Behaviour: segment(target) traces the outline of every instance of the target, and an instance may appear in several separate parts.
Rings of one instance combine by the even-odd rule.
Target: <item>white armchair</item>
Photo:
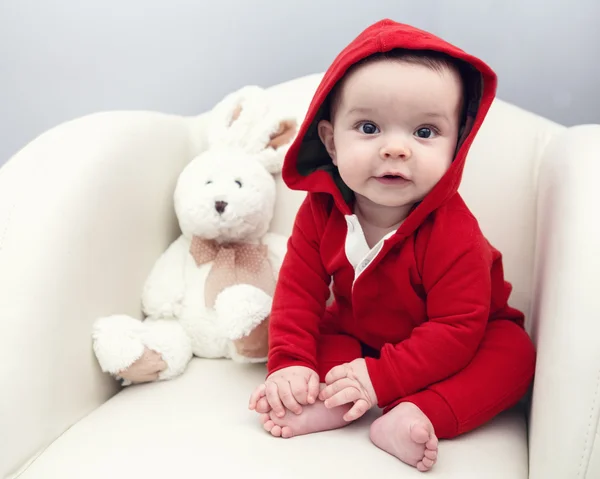
[[[107,112],[64,123],[35,139],[0,169],[0,477],[27,479],[51,478],[70,479],[216,477],[273,478],[368,477],[375,474],[381,479],[422,477],[420,473],[376,448],[369,442],[368,427],[377,411],[345,429],[286,440],[274,438],[263,431],[247,404],[250,391],[264,376],[264,365],[241,366],[230,361],[194,359],[183,376],[171,381],[121,388],[99,369],[91,348],[91,324],[97,317],[117,312],[140,316],[141,287],[155,260],[178,234],[171,198],[175,181],[184,164],[204,148],[203,116],[188,118],[151,112]],[[492,243],[504,253],[507,279],[515,286],[511,303],[527,312],[527,326],[538,347],[537,373],[530,403],[507,412],[476,431],[440,444],[440,460],[430,475],[446,479],[585,479],[600,478],[600,223],[593,219],[600,205],[600,124],[566,128],[497,99],[470,153],[461,191]],[[269,92],[297,112],[304,112],[321,75],[312,75],[272,87]],[[279,196],[273,230],[287,235],[303,194],[287,190],[279,178]]]

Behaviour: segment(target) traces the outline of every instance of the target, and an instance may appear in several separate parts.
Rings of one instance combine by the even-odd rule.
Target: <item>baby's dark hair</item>
[[[463,86],[463,90],[461,112],[461,124],[465,114],[467,93],[466,88],[469,67],[466,63],[452,57],[444,53],[430,50],[393,49],[389,51],[376,53],[365,58],[352,65],[345,73],[343,78],[335,85],[329,95],[328,102],[328,119],[332,119],[336,109],[339,104],[341,90],[345,78],[353,71],[361,66],[379,61],[398,61],[413,64],[422,65],[440,73],[446,70],[454,71],[458,73]]]

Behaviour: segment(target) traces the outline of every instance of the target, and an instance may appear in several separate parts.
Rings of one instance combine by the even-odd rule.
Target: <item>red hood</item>
[[[284,180],[290,189],[328,193],[333,196],[336,205],[343,214],[352,214],[348,201],[347,191],[318,136],[317,125],[327,112],[327,97],[334,86],[353,64],[373,54],[398,48],[418,50],[432,50],[445,53],[465,63],[463,76],[465,80],[467,113],[464,130],[452,166],[429,194],[411,213],[400,228],[406,234],[411,234],[429,214],[449,200],[457,191],[460,184],[466,156],[474,138],[480,127],[495,95],[497,83],[496,75],[485,63],[456,47],[433,35],[410,26],[386,19],[376,23],[365,30],[339,54],[327,71],[318,87],[296,138],[290,147],[285,159],[282,174]]]

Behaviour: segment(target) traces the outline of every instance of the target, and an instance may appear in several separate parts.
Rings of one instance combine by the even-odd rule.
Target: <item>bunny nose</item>
[[[228,204],[227,202],[223,201],[216,201],[215,204],[215,210],[220,214],[222,214],[225,210],[225,209]]]

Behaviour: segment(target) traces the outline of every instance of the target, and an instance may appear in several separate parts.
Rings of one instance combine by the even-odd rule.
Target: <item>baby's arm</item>
[[[259,386],[252,396],[249,405],[251,409],[255,408],[263,392],[270,405],[277,412],[284,412],[284,406],[295,412],[301,411],[301,404],[309,404],[317,398],[319,388],[316,359],[316,349],[319,324],[324,312],[329,292],[330,277],[323,265],[320,254],[320,242],[325,215],[323,207],[308,195],[298,212],[279,274],[269,324],[269,339],[268,376],[264,386]]]
[[[269,354],[267,366],[269,375],[281,369],[291,366],[304,366],[316,371],[317,367],[316,355],[317,339],[319,332],[319,324],[324,313],[329,293],[330,276],[325,269],[320,254],[320,247],[322,232],[326,220],[323,206],[309,194],[301,206],[296,217],[292,233],[288,241],[287,251],[280,270],[271,313],[269,329]]]

